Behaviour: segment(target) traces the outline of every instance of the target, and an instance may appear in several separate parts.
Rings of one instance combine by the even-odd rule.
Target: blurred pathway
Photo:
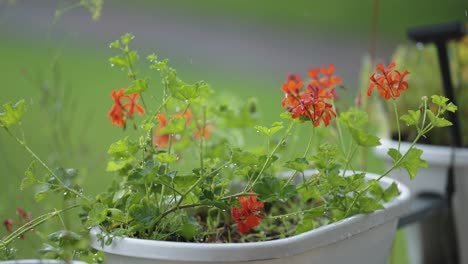
[[[337,73],[342,76],[349,86],[357,83],[362,56],[367,52],[369,45],[369,36],[357,36],[352,34],[316,33],[312,29],[308,32],[299,31],[292,28],[276,28],[272,26],[229,20],[222,17],[210,18],[191,16],[189,10],[166,10],[155,8],[150,10],[134,8],[129,10],[106,0],[100,21],[92,22],[89,14],[84,10],[75,10],[65,15],[54,30],[64,34],[77,33],[76,44],[89,47],[89,43],[108,43],[126,32],[131,32],[137,36],[136,43],[144,49],[162,51],[164,56],[185,59],[198,67],[209,67],[230,73],[241,74],[247,79],[268,77],[282,82],[286,74],[292,71],[303,73],[310,67],[323,66],[332,63],[337,66]],[[53,17],[56,1],[44,0],[39,1],[25,0],[18,0],[16,5],[8,8],[0,29],[21,37],[43,37]],[[395,43],[378,41],[377,56],[387,61]],[[138,1],[132,1],[133,6],[138,6]]]

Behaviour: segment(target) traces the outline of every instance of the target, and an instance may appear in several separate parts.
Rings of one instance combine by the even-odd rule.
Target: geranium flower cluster
[[[367,95],[370,96],[374,88],[378,89],[382,97],[387,100],[393,98],[398,98],[401,91],[408,89],[408,83],[403,79],[409,74],[408,70],[401,73],[397,70],[392,69],[397,65],[393,62],[385,68],[383,64],[378,64],[376,67],[377,72],[372,74],[370,78],[371,82],[368,88]]]
[[[170,135],[167,133],[162,133],[163,129],[167,126],[168,119],[163,113],[159,113],[155,116],[159,123],[159,125],[156,129],[153,138],[153,145],[160,147],[167,147],[169,144],[169,139]],[[199,125],[200,122],[197,123],[198,128],[194,133],[193,138],[197,139],[202,136],[205,138],[209,138],[211,134],[213,127],[212,125],[208,124],[203,128]],[[192,123],[192,112],[189,108],[186,111],[177,113],[174,115],[175,119],[185,118],[185,125],[188,126]],[[179,140],[179,135],[173,135],[173,141]]]
[[[121,88],[119,91],[115,90],[110,94],[114,102],[113,106],[112,106],[110,111],[108,112],[108,116],[111,118],[112,124],[125,128],[127,119],[133,119],[135,111],[143,115],[145,112],[144,108],[137,103],[137,98],[139,94],[134,92],[132,95],[125,95],[125,88]],[[128,102],[123,102],[124,99]]]
[[[260,209],[264,207],[264,203],[260,201],[257,201],[257,196],[252,195],[250,196],[242,197],[242,196],[238,199],[240,206],[240,208],[235,207],[231,207],[231,216],[233,220],[237,225],[240,233],[242,234],[246,234],[250,232],[250,230],[258,225],[263,217],[263,214]]]
[[[315,68],[307,70],[310,78],[308,85],[304,89],[304,83],[300,75],[294,74],[289,75],[287,81],[282,85],[281,90],[285,93],[285,97],[281,103],[283,108],[292,113],[292,118],[298,118],[302,120],[310,120],[316,128],[322,123],[326,126],[328,126],[332,117],[336,117],[336,114],[331,103],[336,97],[335,87],[342,82],[341,78],[333,75],[335,69],[334,65],[330,65],[325,68]]]
[[[5,228],[8,233],[12,233],[13,231],[14,226],[16,226],[20,227],[27,223],[29,223],[32,219],[32,215],[30,212],[26,212],[25,210],[21,208],[17,208],[16,211],[17,216],[18,214],[18,221],[14,221],[14,220],[10,218],[4,219],[3,224]],[[21,236],[20,234],[20,239],[24,239],[24,234],[22,234]]]

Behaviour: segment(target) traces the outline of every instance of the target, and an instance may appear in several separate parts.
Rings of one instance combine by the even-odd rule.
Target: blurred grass
[[[300,0],[279,1],[263,0],[252,1],[248,0],[229,0],[225,1],[211,0],[177,0],[173,1],[155,0],[140,0],[137,5],[128,5],[125,0],[113,3],[130,8],[151,10],[155,8],[186,13],[190,16],[201,16],[211,19],[228,19],[234,21],[241,21],[254,24],[263,24],[271,27],[286,28],[295,31],[306,31],[336,33],[352,33],[363,34],[371,32],[371,24],[373,13],[374,0],[349,1],[337,0],[320,1]],[[430,0],[414,0],[410,1],[402,0],[385,1],[379,0],[378,5],[378,17],[377,24],[378,34],[404,39],[407,28],[417,25],[438,23],[456,20],[467,20],[466,12],[468,5],[465,0],[448,0],[444,1]]]

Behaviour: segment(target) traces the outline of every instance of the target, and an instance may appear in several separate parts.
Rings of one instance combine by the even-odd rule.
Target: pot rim
[[[162,241],[150,240],[122,237],[115,237],[110,245],[103,245],[97,239],[97,235],[102,233],[99,227],[94,227],[90,230],[91,238],[91,246],[106,253],[131,257],[180,261],[207,262],[218,262],[222,261],[229,262],[275,259],[300,254],[311,250],[329,245],[342,240],[348,239],[357,234],[394,220],[396,225],[398,218],[409,210],[410,198],[410,191],[406,186],[396,180],[385,177],[379,181],[385,188],[395,181],[401,194],[384,205],[385,209],[368,214],[358,214],[295,236],[275,240],[243,243],[205,243]],[[376,179],[378,175],[366,172],[366,180]]]

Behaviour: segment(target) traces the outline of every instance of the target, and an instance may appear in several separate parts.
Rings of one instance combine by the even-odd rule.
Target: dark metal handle
[[[462,38],[466,33],[465,27],[463,23],[456,21],[458,22],[443,23],[445,24],[429,25],[416,27],[408,29],[408,38],[416,42],[427,43],[433,43],[431,42],[440,43],[445,43],[449,40],[458,39]]]

